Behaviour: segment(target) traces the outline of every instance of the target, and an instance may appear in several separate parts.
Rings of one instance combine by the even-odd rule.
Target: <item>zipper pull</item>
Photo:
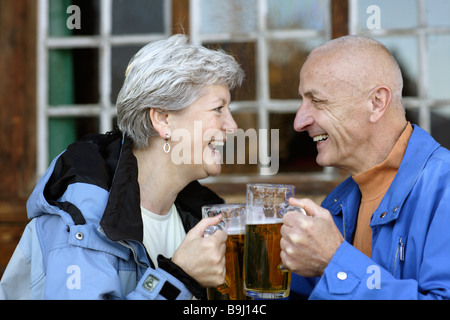
[[[399,257],[400,261],[405,261],[404,247],[404,243],[402,242],[402,238],[400,238],[399,241]]]

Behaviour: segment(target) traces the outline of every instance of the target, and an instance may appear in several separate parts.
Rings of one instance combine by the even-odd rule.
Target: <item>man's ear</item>
[[[385,111],[386,111],[392,100],[392,92],[389,87],[385,86],[379,86],[371,91],[370,100],[370,106],[371,110],[370,121],[373,122],[377,122],[383,115]]]
[[[165,139],[166,133],[170,135],[168,123],[168,113],[154,108],[150,108],[149,112],[149,116],[151,121],[154,128],[159,134],[159,136]]]

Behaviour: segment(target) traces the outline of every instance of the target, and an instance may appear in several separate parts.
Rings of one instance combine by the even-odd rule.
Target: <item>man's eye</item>
[[[222,109],[225,107],[221,106],[219,107],[214,109],[214,111],[219,112],[217,113],[222,113]]]

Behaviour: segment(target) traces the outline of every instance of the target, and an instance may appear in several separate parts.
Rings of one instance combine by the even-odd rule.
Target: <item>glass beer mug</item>
[[[244,241],[245,235],[245,204],[216,204],[214,205],[207,205],[202,207],[202,215],[204,218],[222,214],[223,218],[222,222],[215,226],[208,227],[205,231],[205,237],[211,235],[218,229],[224,230],[228,235],[226,243],[226,250],[225,254],[226,264],[226,272],[224,284],[216,288],[207,288],[208,300],[245,300],[249,298],[244,294],[242,277],[243,271]]]
[[[282,216],[288,211],[301,211],[301,208],[289,206],[288,203],[289,198],[294,196],[295,186],[283,184],[247,184],[246,207],[246,228],[244,262],[244,290],[247,295],[254,298],[271,299],[283,298],[289,296],[291,276],[291,272],[283,267],[280,255],[281,251],[280,244],[281,236]]]

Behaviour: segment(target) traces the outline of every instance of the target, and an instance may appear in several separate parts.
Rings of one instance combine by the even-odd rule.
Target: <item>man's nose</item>
[[[303,101],[296,114],[296,116],[294,120],[294,130],[298,132],[306,131],[310,125],[311,126],[314,122],[314,120],[312,116],[308,111],[308,107],[307,106]]]

